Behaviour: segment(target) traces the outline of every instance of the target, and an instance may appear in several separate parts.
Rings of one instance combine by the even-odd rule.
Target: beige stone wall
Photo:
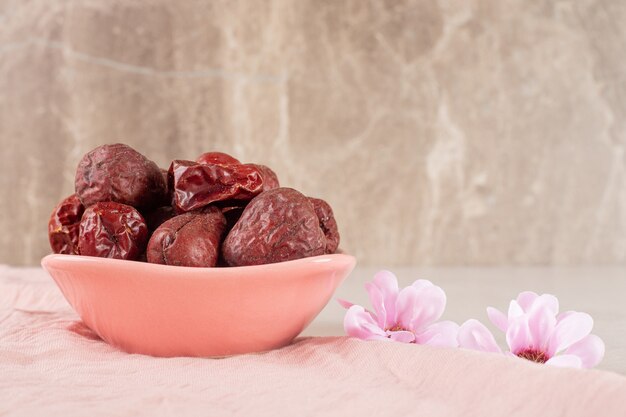
[[[75,165],[83,153],[102,143],[124,141],[166,166],[171,158],[192,158],[204,150],[223,150],[245,160],[265,163],[275,168],[283,184],[329,200],[337,214],[345,249],[368,265],[626,264],[626,2],[607,0],[533,1],[401,1],[351,0],[200,1],[0,0],[0,263],[34,264],[48,251],[46,229],[48,214],[58,199],[72,192]]]

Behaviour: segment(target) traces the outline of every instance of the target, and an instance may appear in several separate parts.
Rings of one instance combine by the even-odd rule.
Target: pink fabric
[[[139,355],[129,355],[112,348],[100,340],[79,321],[45,273],[37,269],[20,270],[0,266],[0,416],[60,415],[121,416],[142,414],[151,416],[220,415],[288,415],[343,416],[354,415],[495,416],[531,416],[548,415],[622,417],[626,415],[626,378],[611,372],[554,368],[493,354],[380,341],[366,342],[342,337],[301,339],[281,350],[221,359],[176,358],[162,359]]]

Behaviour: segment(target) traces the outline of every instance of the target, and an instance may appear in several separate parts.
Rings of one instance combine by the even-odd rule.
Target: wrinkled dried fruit
[[[306,196],[291,188],[276,188],[262,193],[251,201],[246,207],[239,220],[227,236],[223,244],[222,251],[224,260],[231,266],[255,265],[279,262],[324,254],[326,247],[326,239],[313,205]]]
[[[332,209],[328,203],[321,199],[313,198],[309,197],[309,201],[312,203],[319,220],[320,227],[323,231],[326,237],[326,253],[328,254],[335,253],[339,245],[340,238],[336,221],[334,217]]]
[[[209,207],[201,211],[186,213],[175,217],[162,224],[153,234],[148,244],[147,253],[148,262],[160,264],[195,267],[215,267],[220,251],[220,242],[225,229],[226,221],[220,210],[215,207]]]
[[[258,164],[244,164],[246,165],[254,167],[259,171],[262,177],[263,184],[262,187],[262,191],[266,191],[272,189],[280,187],[279,181],[277,176],[275,172],[267,166]]]
[[[120,259],[136,260],[145,249],[148,236],[148,228],[141,214],[134,207],[114,202],[99,202],[87,208],[84,213],[80,222],[79,251],[81,255]]]
[[[263,187],[262,176],[256,167],[241,165],[230,165],[200,164],[192,161],[174,160],[169,168],[170,185],[173,191],[173,204],[178,211],[185,212],[191,211],[218,201],[231,200],[249,200],[260,193]]]
[[[241,164],[239,160],[225,153],[219,152],[208,152],[199,156],[196,160],[197,163],[206,164],[229,165],[237,164]]]
[[[54,253],[78,255],[79,224],[84,211],[84,207],[76,195],[72,195],[62,200],[55,208],[51,215],[48,225],[48,230],[50,246]]]
[[[75,183],[76,193],[84,206],[88,207],[98,202],[111,201],[120,203],[143,209],[153,208],[163,203],[166,197],[166,184],[159,168],[156,164],[129,146],[122,144],[112,144],[98,147],[86,154],[79,163],[76,174]]]
[[[76,172],[75,185],[76,194],[66,199],[57,206],[49,221],[49,239],[53,252],[145,261],[172,265],[210,267],[217,264],[228,266],[265,264],[336,252],[339,242],[339,234],[332,210],[324,200],[308,198],[294,189],[281,188],[276,173],[266,165],[244,163],[223,152],[208,152],[199,156],[196,161],[173,160],[167,172],[126,144],[101,145],[82,157]]]

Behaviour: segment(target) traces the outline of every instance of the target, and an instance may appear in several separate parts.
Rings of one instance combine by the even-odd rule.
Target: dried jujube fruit
[[[196,160],[196,162],[203,164],[231,165],[236,164],[241,164],[239,160],[225,153],[219,152],[207,152],[199,156]]]
[[[153,208],[163,203],[166,198],[166,184],[162,173],[157,165],[129,146],[120,143],[100,146],[85,155],[78,164],[75,180],[75,186],[76,194],[86,208],[98,202],[111,201],[143,209]]]
[[[324,232],[326,239],[326,246],[325,250],[327,254],[335,253],[339,245],[340,238],[336,221],[332,209],[328,203],[321,199],[313,198],[309,197],[309,201],[312,203],[319,220],[320,227]]]
[[[167,172],[127,145],[117,143],[98,147],[86,154],[78,165],[75,181],[76,194],[66,199],[55,208],[49,223],[49,240],[54,252],[144,261],[172,265],[205,267],[267,264],[335,252],[339,243],[339,234],[332,210],[324,200],[309,198],[291,188],[281,188],[276,173],[265,165],[245,163],[223,152],[206,152],[193,161],[173,160]]]
[[[263,184],[262,187],[262,191],[266,191],[272,189],[280,187],[279,181],[277,176],[275,172],[267,166],[258,164],[244,164],[246,165],[254,167],[259,171],[262,177]]]
[[[81,255],[130,260],[136,260],[145,249],[148,236],[148,229],[143,217],[136,209],[130,206],[114,202],[100,202],[94,204],[86,209],[81,219],[78,246]]]
[[[291,188],[276,188],[271,190],[263,192],[249,203],[238,221],[228,234],[222,245],[222,255],[228,266],[258,265],[285,261],[324,254],[326,250],[326,239],[313,205],[306,196]]]
[[[208,205],[217,201],[232,200],[250,200],[261,192],[263,188],[263,182],[262,175],[256,167],[244,165],[233,165],[201,164],[193,161],[173,160],[169,170],[170,185],[173,193],[172,202],[176,209],[181,212],[188,212]]]
[[[220,242],[226,226],[226,220],[218,208],[211,206],[200,211],[181,214],[165,222],[156,229],[149,241],[146,253],[148,262],[153,263],[179,266],[200,267],[215,267],[220,251]]]
[[[84,211],[84,207],[76,195],[72,195],[62,200],[55,208],[51,215],[48,225],[48,231],[50,246],[54,253],[61,254],[70,254],[75,255],[79,254],[78,248],[79,228],[80,221]]]
[[[195,161],[202,164],[213,164],[226,166],[231,165],[244,165],[256,168],[260,173],[263,178],[263,191],[279,187],[279,182],[277,176],[274,171],[265,165],[257,164],[243,164],[237,159],[228,154],[220,152],[208,152],[199,156]]]

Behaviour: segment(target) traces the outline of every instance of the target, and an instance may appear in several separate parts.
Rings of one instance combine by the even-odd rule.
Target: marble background
[[[224,150],[244,160],[266,163],[276,169],[282,183],[332,203],[341,228],[344,249],[357,256],[361,265],[537,265],[626,264],[626,2],[606,0],[366,1],[273,0],[258,1],[0,0],[0,263],[35,264],[49,251],[46,233],[48,215],[57,201],[72,192],[75,165],[85,152],[102,143],[127,142],[165,167],[172,158],[192,158],[206,150]]]

